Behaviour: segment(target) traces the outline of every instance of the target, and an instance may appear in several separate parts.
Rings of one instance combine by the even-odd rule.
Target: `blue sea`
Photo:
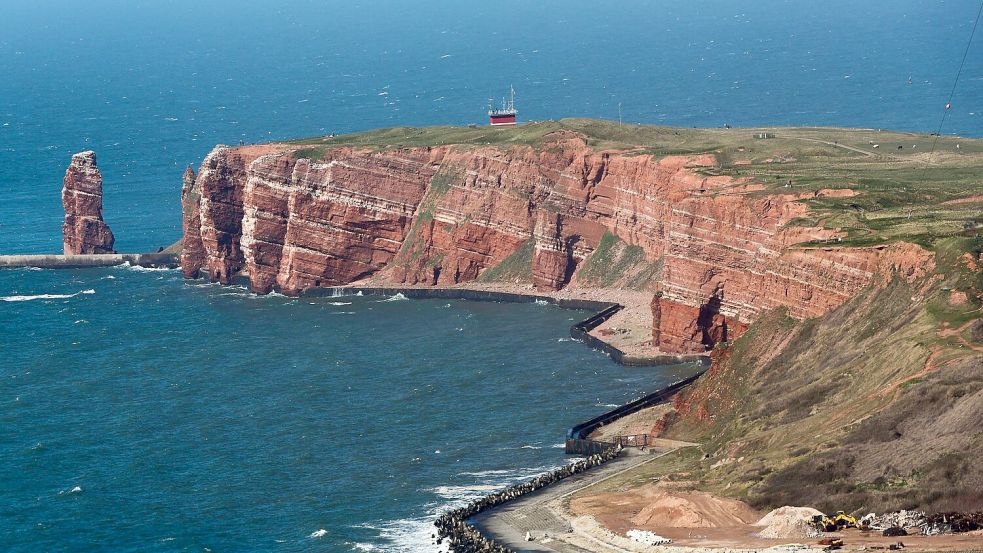
[[[250,295],[244,289],[183,281],[178,272],[126,269],[0,272],[0,551],[430,551],[430,520],[442,509],[566,461],[559,446],[566,427],[676,378],[691,368],[623,368],[567,337],[567,327],[586,314],[545,306],[357,297],[308,299]],[[498,2],[294,1],[6,0],[0,20],[0,254],[61,251],[61,181],[72,152],[93,148],[105,176],[105,214],[122,252],[149,251],[180,239],[180,174],[218,143],[254,142],[393,126],[483,123],[489,98],[499,98],[514,85],[521,120],[599,117],[633,122],[688,126],[832,125],[935,132],[979,8],[975,0],[683,2],[502,1]],[[967,56],[943,132],[983,137],[983,36],[977,36]]]

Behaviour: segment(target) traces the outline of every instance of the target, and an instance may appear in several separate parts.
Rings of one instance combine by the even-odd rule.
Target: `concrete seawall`
[[[68,269],[106,267],[127,264],[158,268],[175,268],[180,266],[180,255],[173,253],[162,253],[128,254],[58,255],[54,254],[26,255],[0,255],[0,269],[29,268],[56,269]]]

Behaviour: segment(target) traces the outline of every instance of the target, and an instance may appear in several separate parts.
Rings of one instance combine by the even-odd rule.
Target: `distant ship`
[[[490,121],[490,125],[494,126],[511,125],[516,125],[516,120],[517,110],[515,109],[514,100],[515,93],[513,88],[510,84],[510,95],[508,99],[502,98],[502,107],[499,109],[494,109],[491,100],[489,102],[489,109],[488,113]]]

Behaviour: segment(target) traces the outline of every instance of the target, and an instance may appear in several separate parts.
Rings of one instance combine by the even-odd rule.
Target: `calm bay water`
[[[565,461],[559,445],[566,427],[679,376],[685,369],[627,369],[566,338],[569,323],[584,314],[536,305],[346,298],[301,300],[183,281],[175,271],[0,271],[0,550],[279,551],[429,551],[429,521],[442,508]],[[626,121],[692,126],[829,125],[935,131],[978,6],[973,0],[875,2],[640,2],[607,6],[592,2],[289,2],[145,2],[43,0],[5,3],[0,26],[0,254],[60,251],[60,181],[72,152],[94,148],[105,176],[105,212],[121,251],[146,251],[180,238],[179,176],[217,143],[253,142],[388,126],[481,123],[489,99],[515,85],[521,120],[617,116],[620,103]],[[978,37],[967,59],[946,132],[983,136],[983,48]]]

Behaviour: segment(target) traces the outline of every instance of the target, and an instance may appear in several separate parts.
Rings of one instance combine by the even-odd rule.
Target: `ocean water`
[[[430,521],[441,509],[567,461],[560,446],[566,427],[681,376],[688,368],[625,368],[567,338],[567,327],[585,314],[546,306],[369,298],[295,299],[182,280],[178,272],[120,268],[78,271],[0,271],[0,551],[429,551]],[[187,163],[197,165],[215,143],[254,142],[389,126],[482,123],[488,100],[515,86],[521,120],[618,116],[619,103],[625,121],[689,126],[832,125],[935,131],[979,4],[972,0],[876,2],[764,0],[757,2],[558,2],[236,1],[38,0],[2,3],[0,46],[0,253],[60,252],[60,182],[72,152],[94,148],[105,177],[105,213],[121,251],[148,251],[180,238],[180,176]],[[945,132],[983,136],[983,37],[978,36],[968,55]]]
[[[566,428],[690,372],[695,368],[625,368],[568,337],[568,327],[586,313],[542,305],[363,297],[319,298],[258,297],[240,288],[184,281],[177,270],[120,269],[0,272],[0,359],[0,551],[430,551],[431,520],[441,511],[478,495],[569,461],[561,449]]]
[[[489,98],[499,98],[514,84],[521,121],[583,117],[617,118],[619,103],[625,121],[691,126],[831,125],[936,131],[979,5],[975,0],[902,0],[883,2],[766,0],[754,1],[645,1],[626,3],[505,0],[489,2],[367,0],[270,2],[257,0],[151,1],[88,0],[83,7],[67,0],[4,1],[0,21],[0,235],[0,253],[34,253],[60,250],[60,183],[72,152],[94,148],[105,177],[105,213],[121,251],[147,251],[180,238],[179,179],[186,164],[197,165],[214,144],[263,141],[390,126],[483,123]],[[969,52],[945,132],[983,136],[983,34]]]

